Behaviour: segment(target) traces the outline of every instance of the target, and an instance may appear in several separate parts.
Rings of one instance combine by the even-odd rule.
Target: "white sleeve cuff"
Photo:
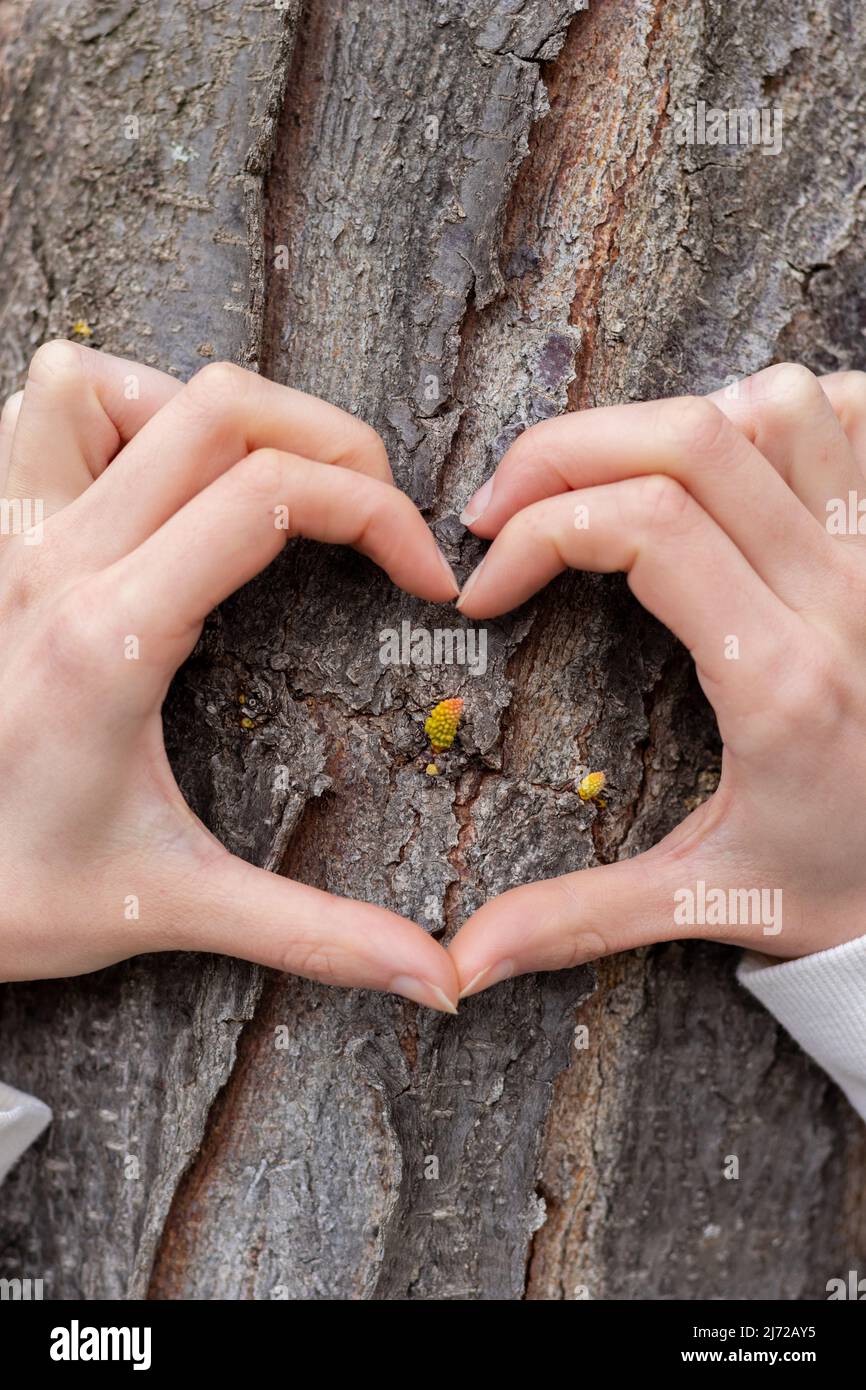
[[[0,1183],[4,1180],[10,1169],[24,1151],[46,1127],[52,1118],[51,1110],[42,1101],[23,1093],[0,1081]]]
[[[796,1040],[837,1083],[862,1118],[866,1121],[866,935],[822,952],[775,964],[768,957],[748,951],[738,967],[738,978],[784,1026]]]

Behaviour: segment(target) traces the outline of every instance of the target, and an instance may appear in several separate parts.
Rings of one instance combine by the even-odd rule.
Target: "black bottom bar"
[[[74,1302],[0,1301],[0,1347],[18,1373],[32,1370],[63,1378],[111,1373],[158,1377],[186,1370],[225,1377],[234,1373],[295,1378],[298,1356],[321,1360],[323,1371],[333,1378],[342,1345],[351,1356],[350,1370],[392,1376],[396,1363],[412,1378],[431,1365],[432,1340],[419,1368],[406,1361],[405,1309],[381,1326],[369,1323],[381,1306],[336,1312],[333,1304],[292,1304],[125,1302]],[[516,1305],[506,1304],[508,1321],[500,1335],[486,1323],[486,1306],[474,1341],[488,1377],[498,1354],[518,1346],[525,1335],[557,1337],[550,1350],[557,1358],[572,1357],[576,1376],[588,1355],[597,1371],[600,1357],[606,1374],[655,1372],[683,1368],[759,1366],[770,1372],[796,1365],[831,1374],[857,1362],[862,1350],[866,1319],[860,1309],[838,1305],[866,1300],[863,1296],[823,1302],[579,1302],[561,1306],[555,1325],[536,1306],[525,1306],[518,1324]],[[467,1375],[467,1336],[453,1344],[440,1311],[438,1325],[424,1336],[435,1339],[438,1379],[454,1374]],[[335,1344],[333,1318],[360,1315],[357,1334]],[[322,1341],[320,1317],[328,1318],[327,1339]],[[537,1380],[539,1342],[533,1341]],[[449,1371],[449,1344],[456,1358]]]

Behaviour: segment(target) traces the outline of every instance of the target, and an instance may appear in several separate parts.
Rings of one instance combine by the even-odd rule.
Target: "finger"
[[[778,364],[708,396],[771,464],[822,526],[826,524],[828,502],[836,498],[847,498],[848,490],[862,485],[863,481],[847,436],[821,383],[808,369],[795,363]]]
[[[469,918],[447,948],[458,973],[461,999],[513,977],[533,971],[567,969],[605,955],[661,941],[695,935],[695,931],[674,921],[674,891],[682,886],[675,873],[662,867],[652,853],[629,860],[515,888],[488,902]]]
[[[594,409],[545,421],[525,432],[507,452],[497,470],[480,516],[471,504],[464,513],[478,536],[491,537],[518,511],[543,498],[570,490],[650,473],[666,475],[681,483],[730,537],[770,587],[791,605],[813,604],[829,585],[826,560],[833,544],[822,526],[809,514],[775,470],[712,402],[697,397]]]
[[[455,1013],[459,986],[453,963],[439,943],[416,924],[383,908],[335,896],[264,871],[226,854],[208,874],[206,885],[197,885],[195,896],[178,913],[181,936],[175,943],[185,949],[209,951],[247,959],[278,970],[335,985],[389,991],[443,1012]]]
[[[737,707],[760,703],[760,692],[786,654],[789,663],[801,643],[801,620],[781,603],[749,565],[740,551],[683,487],[666,476],[646,476],[546,499],[526,508],[505,524],[459,598],[458,607],[466,616],[491,618],[516,607],[568,566],[597,572],[626,571],[632,591],[644,606],[671,629],[690,650],[721,721],[723,712],[717,704],[723,686]]]
[[[7,480],[13,440],[17,421],[23,398],[23,391],[18,391],[9,397],[4,404],[0,416],[0,495],[5,497],[10,495],[6,490]]]
[[[227,363],[206,366],[134,439],[67,520],[69,529],[86,523],[89,535],[96,534],[97,555],[104,564],[137,546],[188,501],[246,455],[264,447],[277,448],[387,482],[393,481],[384,446],[373,428],[336,407]]]
[[[15,430],[9,474],[13,496],[41,496],[47,514],[52,514],[75,499],[103,472],[118,450],[181,389],[181,384],[160,371],[95,351],[67,340],[55,340],[39,348],[31,361]]]
[[[143,660],[154,646],[157,667],[174,667],[193,646],[204,618],[216,605],[257,574],[278,554],[289,536],[303,536],[330,544],[351,545],[375,561],[401,589],[438,603],[456,596],[457,584],[428,527],[408,497],[393,486],[372,478],[267,448],[250,455],[200,493],[135,550],[98,576],[105,603],[121,614],[125,632],[140,635]]]
[[[855,485],[862,492],[862,475],[866,473],[866,372],[852,370],[827,374],[818,378],[819,383],[830,403],[848,440],[861,475]]]

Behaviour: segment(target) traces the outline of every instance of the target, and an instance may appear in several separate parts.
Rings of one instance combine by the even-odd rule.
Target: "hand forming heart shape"
[[[651,851],[633,859],[513,890],[485,905],[464,926],[450,945],[465,995],[524,971],[567,967],[604,954],[671,938],[704,937],[754,948],[771,956],[797,957],[862,935],[866,894],[862,825],[866,761],[866,501],[858,503],[866,467],[866,374],[851,372],[817,378],[804,368],[785,363],[704,398],[687,398],[590,410],[540,423],[519,438],[461,518],[493,544],[457,602],[467,617],[493,617],[522,602],[567,566],[602,572],[624,569],[637,599],[686,643],[718,721],[724,746],[721,782],[715,793]]]
[[[538,425],[520,437],[463,517],[494,544],[458,600],[464,615],[489,618],[521,603],[564,567],[627,571],[636,596],[689,645],[726,742],[722,781],[715,795],[651,852],[631,861],[512,890],[475,913],[446,950],[414,923],[373,905],[347,901],[265,872],[230,855],[187,808],[168,766],[159,714],[172,675],[194,646],[208,611],[272,561],[289,535],[354,545],[411,594],[442,603],[458,594],[453,575],[414,504],[394,487],[382,442],[372,429],[332,406],[224,363],[206,367],[184,386],[157,371],[60,341],[35,354],[25,389],[7,402],[0,423],[0,486],[5,486],[0,537],[0,626],[6,655],[0,680],[0,761],[4,790],[0,860],[0,979],[80,974],[140,952],[196,948],[233,954],[332,983],[389,990],[453,1013],[458,998],[522,971],[568,966],[612,950],[676,936],[711,936],[783,955],[800,955],[860,934],[865,883],[856,848],[866,708],[861,632],[866,566],[856,498],[866,460],[866,378],[852,372],[817,380],[802,368],[773,368],[717,396],[588,411]],[[854,525],[835,535],[824,525],[829,504],[854,496]],[[833,812],[834,836],[819,842],[814,821]]]
[[[5,533],[0,539],[0,622],[4,659],[0,682],[0,776],[4,792],[0,817],[0,979],[42,978],[86,972],[141,952],[184,948],[222,952],[333,983],[390,990],[453,1013],[459,987],[452,959],[420,926],[379,907],[348,901],[261,870],[229,854],[187,807],[171,772],[163,743],[161,708],[173,672],[193,649],[208,611],[270,563],[292,534],[354,546],[379,563],[397,585],[422,598],[440,602],[456,597],[458,586],[418,510],[394,485],[383,444],[374,430],[336,408],[227,364],[208,365],[184,386],[159,372],[66,342],[55,342],[36,352],[25,388],[6,405],[0,429],[0,489],[6,477]]]

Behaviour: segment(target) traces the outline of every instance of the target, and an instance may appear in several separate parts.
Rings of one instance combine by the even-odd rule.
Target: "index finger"
[[[143,543],[88,583],[100,587],[92,593],[91,607],[110,616],[113,631],[105,634],[103,645],[113,652],[118,672],[128,667],[129,688],[147,703],[152,695],[152,683],[142,682],[137,664],[120,660],[121,632],[141,635],[141,667],[155,674],[157,690],[167,670],[174,670],[194,644],[207,613],[274,560],[289,537],[302,536],[329,544],[352,546],[375,561],[403,590],[430,601],[444,602],[456,596],[457,584],[427,525],[410,499],[396,488],[378,480],[268,448],[253,453],[206,488]]]
[[[790,607],[801,608],[827,604],[831,590],[827,562],[832,546],[825,528],[806,508],[773,466],[711,401],[697,397],[682,397],[574,412],[531,427],[509,448],[491,482],[491,493],[470,503],[462,517],[480,537],[493,537],[518,512],[543,499],[578,488],[605,484],[645,475],[664,475],[683,486],[733,541],[757,573]]]
[[[138,432],[115,459],[112,465],[62,517],[69,531],[87,530],[89,555],[98,563],[108,564],[141,543],[176,512],[244,457],[262,448],[275,448],[389,483],[393,481],[383,441],[372,427],[337,407],[229,363],[213,363],[204,368]]]

